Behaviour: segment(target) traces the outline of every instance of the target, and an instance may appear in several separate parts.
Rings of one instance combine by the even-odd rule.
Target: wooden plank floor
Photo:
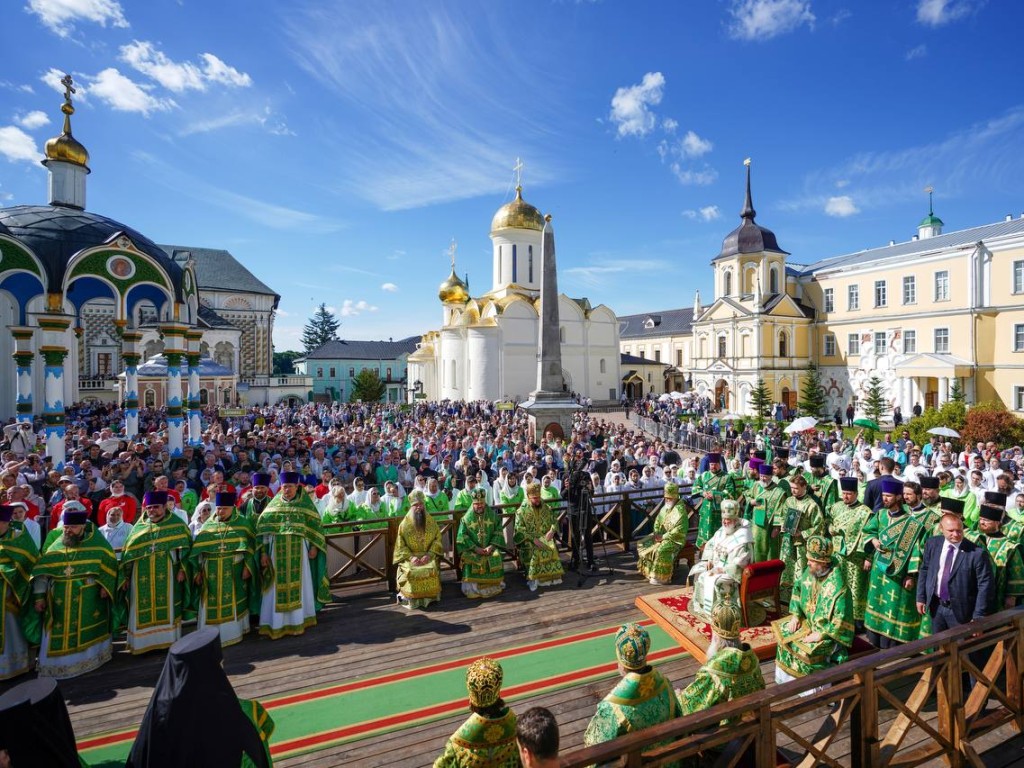
[[[225,667],[239,696],[258,699],[314,686],[322,686],[450,658],[482,654],[504,647],[646,618],[632,605],[636,595],[656,589],[636,574],[633,556],[609,551],[613,574],[591,577],[577,590],[573,574],[560,587],[529,593],[520,575],[508,573],[509,589],[495,601],[471,601],[463,598],[456,583],[446,580],[442,603],[424,612],[409,612],[394,604],[380,588],[346,593],[321,614],[319,625],[301,637],[272,641],[252,636],[225,651]],[[163,652],[134,658],[123,652],[98,671],[61,684],[78,736],[138,726],[163,663]],[[466,717],[460,715],[277,762],[277,766],[429,766],[443,747],[445,740]],[[581,745],[583,732],[597,704],[613,683],[605,680],[548,693],[514,704],[518,712],[536,704],[551,708],[559,722],[564,748]],[[1024,766],[1024,741],[1006,729],[979,742],[978,748],[987,748],[985,763],[993,768]],[[677,688],[687,686],[699,667],[688,655],[658,666]],[[813,733],[825,712],[807,714],[797,729],[803,736]],[[767,684],[773,685],[774,667],[771,661],[761,664]],[[839,744],[848,750],[849,732],[841,733]],[[911,732],[906,747],[925,737]],[[607,661],[615,659],[610,635]],[[892,711],[882,710],[883,721],[892,718]]]

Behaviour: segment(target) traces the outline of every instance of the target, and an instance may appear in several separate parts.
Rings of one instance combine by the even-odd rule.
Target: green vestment
[[[735,499],[737,495],[737,490],[734,478],[724,470],[717,473],[706,471],[696,478],[692,487],[693,496],[702,498],[699,508],[699,521],[696,545],[699,549],[711,538],[721,525],[721,502],[726,499]],[[704,493],[712,493],[712,499],[704,498]]]
[[[443,553],[440,529],[432,515],[425,513],[425,524],[422,531],[417,529],[414,522],[414,514],[411,510],[401,521],[393,555],[393,563],[397,565],[397,584],[399,592],[414,607],[424,607],[441,598],[441,586],[438,559]],[[424,565],[413,565],[410,561],[412,557],[421,557],[431,555],[430,562]]]
[[[0,625],[0,679],[9,679],[29,671],[33,657],[29,652],[22,634],[19,621],[30,609],[30,584],[33,567],[39,558],[39,553],[31,536],[22,529],[11,527],[0,538]],[[8,637],[8,631],[17,633],[18,637]]]
[[[590,721],[584,735],[584,745],[591,746],[613,740],[620,736],[666,722],[680,716],[681,712],[680,704],[668,680],[656,669],[648,668],[646,672],[627,672],[608,695],[597,706],[596,712]]]
[[[917,575],[924,540],[931,535],[932,523],[911,512],[904,505],[902,513],[893,517],[888,509],[881,509],[871,517],[863,531],[866,540],[879,539],[882,548],[874,553],[872,569],[869,576],[869,585],[864,624],[867,629],[902,643],[918,639],[921,634],[921,617],[916,608],[916,583],[908,589],[903,586],[906,579]]]
[[[794,677],[801,677],[834,666],[847,660],[854,636],[852,600],[841,569],[834,566],[824,578],[815,577],[808,567],[794,586],[790,606],[791,614],[801,620],[796,632],[789,631],[790,616],[772,622],[778,644],[775,664]],[[811,633],[821,634],[820,640],[809,642],[805,639]]]
[[[806,567],[806,542],[809,537],[824,533],[824,519],[818,499],[807,492],[801,500],[793,496],[786,498],[782,516],[780,557],[786,565],[781,578],[781,590],[784,599],[788,597],[796,580]]]
[[[222,521],[215,515],[211,516],[196,535],[189,556],[189,564],[193,573],[202,573],[203,578],[196,599],[205,606],[207,625],[215,626],[225,623],[238,621],[242,617],[259,612],[258,570],[256,564],[257,547],[250,521],[235,510],[226,521]],[[243,579],[243,571],[248,568],[250,579]]]
[[[773,478],[769,486],[764,486],[759,482],[754,486],[751,515],[754,547],[754,563],[780,558],[781,537],[771,535],[773,528],[781,528],[788,492]]]
[[[476,713],[472,714],[449,739],[442,754],[435,761],[434,768],[517,768],[521,765],[516,739],[516,714],[506,707],[504,714],[497,718],[491,719]]]
[[[807,479],[809,489],[818,499],[823,509],[828,510],[839,500],[839,488],[837,479],[833,477],[828,471],[822,477],[818,477],[812,472],[805,472],[803,476]]]
[[[504,580],[504,566],[502,552],[505,546],[504,533],[500,518],[491,510],[486,508],[480,513],[471,507],[461,519],[456,540],[456,546],[460,556],[463,582],[475,583],[482,592],[490,592],[498,589]],[[476,548],[485,549],[494,546],[494,551],[489,555],[478,554]]]
[[[310,547],[317,547],[317,555],[309,563],[315,607],[318,613],[331,599],[326,568],[326,546],[322,528],[322,519],[311,496],[301,488],[292,500],[286,500],[280,493],[273,498],[256,521],[255,530],[258,545],[270,549],[265,539],[272,538],[273,555],[270,567],[261,574],[261,587],[265,593],[274,585],[275,589],[275,611],[290,612],[302,605],[302,560]],[[261,627],[267,618],[261,615]]]
[[[699,669],[692,683],[679,694],[683,715],[689,715],[764,689],[765,685],[758,657],[745,643],[741,648],[722,647]],[[723,721],[722,725],[726,725],[734,720]]]
[[[535,508],[526,500],[516,510],[514,538],[520,560],[526,568],[527,579],[543,584],[551,582],[559,583],[563,574],[563,567],[553,538],[549,541],[546,537],[549,532],[557,532],[557,514],[546,502]],[[542,546],[537,545],[536,540],[541,540]]]
[[[653,534],[637,543],[638,561],[638,569],[648,579],[653,578],[664,584],[670,583],[673,577],[676,560],[681,549],[686,545],[689,526],[688,508],[680,499],[673,504],[665,503],[656,517]]]
[[[840,501],[831,507],[828,514],[829,522],[828,530],[832,537],[835,554],[839,562],[838,566],[843,572],[853,602],[854,620],[863,623],[867,599],[869,572],[864,570],[864,562],[869,559],[865,551],[865,545],[869,537],[865,537],[864,530],[872,517],[874,511],[859,501],[852,506]]]
[[[1006,598],[1015,598],[1018,604],[1024,593],[1024,559],[1019,542],[1003,534],[995,535],[972,531],[966,534],[966,538],[986,548],[989,554],[995,581],[995,598],[992,609],[996,612],[1004,610]]]

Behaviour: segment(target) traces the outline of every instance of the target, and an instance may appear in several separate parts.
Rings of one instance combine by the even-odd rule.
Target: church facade
[[[1000,401],[1011,410],[1024,413],[1024,216],[948,233],[931,208],[910,241],[799,263],[781,248],[774,233],[756,223],[748,167],[746,196],[739,227],[726,236],[720,253],[712,261],[714,292],[711,302],[703,305],[698,292],[687,323],[668,336],[653,323],[658,313],[622,318],[636,331],[621,340],[623,352],[649,357],[665,354],[665,360],[687,361],[687,380],[694,390],[711,398],[719,409],[749,416],[751,392],[763,378],[773,400],[795,408],[810,362],[819,366],[830,412],[862,401],[871,377],[881,379],[890,408],[899,407],[906,418],[915,407],[941,406],[958,387],[969,402]]]
[[[507,400],[523,401],[537,386],[537,375],[540,323],[539,310],[543,218],[536,208],[523,200],[521,187],[517,187],[515,200],[501,207],[492,218],[490,237],[492,241],[492,289],[478,297],[471,297],[466,283],[456,275],[452,251],[452,272],[438,290],[443,312],[441,328],[424,334],[415,352],[408,357],[410,397],[418,393],[430,399]],[[613,311],[605,305],[592,306],[586,298],[574,299],[560,293],[558,302],[563,390],[598,401],[617,400],[621,385],[618,321]]]

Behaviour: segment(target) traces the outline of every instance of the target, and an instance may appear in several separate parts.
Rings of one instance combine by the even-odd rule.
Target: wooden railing
[[[330,587],[333,591],[376,584],[386,587],[391,592],[396,591],[396,567],[392,562],[401,516],[361,521],[328,524],[324,528],[327,550]],[[614,546],[624,552],[630,550],[633,541],[651,530],[663,493],[659,487],[636,492],[594,494],[594,510],[592,530],[595,541]],[[439,563],[441,570],[454,570],[457,580],[461,574],[461,561],[455,544],[459,525],[465,512],[453,511],[432,514],[440,527],[444,552]],[[517,561],[513,539],[516,505],[496,505],[493,509],[501,515],[506,545],[504,556],[506,560]],[[568,506],[564,500],[550,503],[558,511],[559,531],[557,539],[559,550],[566,551],[571,547],[568,538]],[[689,488],[683,487],[680,491],[684,496]]]
[[[941,757],[954,768],[982,765],[975,742],[1004,725],[1019,733],[1024,727],[1024,608],[1016,608],[909,644],[872,654],[785,684],[596,746],[569,751],[561,757],[561,768],[581,768],[588,765],[661,766],[694,756],[707,766],[747,765],[768,768],[783,764],[805,768],[823,764],[837,768],[884,768],[888,766],[916,766]],[[975,683],[967,696],[962,683],[968,675]],[[718,725],[726,719],[739,719],[725,729]],[[816,729],[806,727],[808,721],[819,723]],[[830,708],[821,720],[822,707]]]

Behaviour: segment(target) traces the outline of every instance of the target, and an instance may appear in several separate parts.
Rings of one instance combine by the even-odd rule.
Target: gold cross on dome
[[[524,165],[520,158],[516,157],[516,162],[513,168],[516,178],[516,186],[517,188],[521,187],[522,173],[525,166]]]
[[[65,92],[64,97],[69,103],[71,95],[76,93],[76,90],[73,86],[73,81],[70,74],[65,74],[63,78],[59,81],[65,88]]]
[[[457,247],[457,242],[455,238],[452,238],[448,251],[450,259],[452,270],[454,271],[455,267],[455,263]]]

